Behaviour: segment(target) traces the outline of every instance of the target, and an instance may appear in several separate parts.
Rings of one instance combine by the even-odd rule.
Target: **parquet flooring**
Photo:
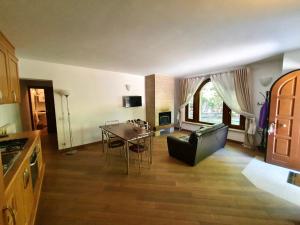
[[[129,176],[125,174],[125,163],[117,152],[112,157],[109,165],[105,162],[105,158],[102,152],[102,145],[97,143],[81,147],[75,155],[69,156],[56,151],[51,138],[44,138],[43,143],[45,160],[47,165],[37,218],[36,225],[146,225],[189,225],[212,224],[235,224],[240,225],[247,224],[251,225],[258,224],[300,224],[300,208],[292,204],[271,195],[258,189],[241,174],[242,170],[256,154],[243,148],[239,144],[233,143],[227,144],[225,149],[219,151],[194,167],[188,166],[168,156],[166,140],[166,136],[154,137],[153,163],[150,169],[142,168],[142,174],[138,175],[138,167],[132,162]],[[182,136],[182,133],[177,132],[172,135]]]

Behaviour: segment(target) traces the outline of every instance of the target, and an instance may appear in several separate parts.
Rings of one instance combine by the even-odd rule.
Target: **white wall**
[[[257,104],[260,103],[264,102],[264,99],[260,92],[264,94],[265,96],[266,91],[270,91],[270,89],[272,85],[282,74],[282,58],[281,58],[273,60],[255,63],[250,65],[251,70],[252,74],[253,96],[252,95],[253,101],[254,113],[256,117],[256,121],[258,125],[258,123],[261,106]],[[266,77],[272,77],[272,81],[269,85],[265,87],[260,83],[260,79]],[[260,142],[261,138],[259,135],[256,135],[257,144]]]
[[[284,53],[283,63],[282,70],[283,74],[288,73],[288,72],[296,69],[300,69],[300,49],[296,50],[295,50],[287,52]]]
[[[4,105],[0,105],[0,127],[4,127],[6,128],[8,133],[13,133],[20,132],[22,129],[20,115],[19,104],[6,104]]]
[[[252,75],[253,95],[253,99],[254,113],[256,116],[257,122],[258,120],[261,107],[257,103],[265,102],[264,101],[264,99],[260,92],[264,94],[265,96],[265,92],[270,90],[270,89],[272,85],[282,74],[282,59],[278,59],[274,60],[265,62],[260,62],[253,64],[250,65]],[[265,87],[260,83],[260,79],[267,77],[273,77],[272,81],[269,85]]]
[[[19,63],[20,71],[20,78],[48,80],[52,80],[54,90],[61,89],[66,89],[70,90],[71,94],[69,98],[73,135],[73,145],[80,145],[95,142],[101,139],[100,134],[99,125],[103,125],[107,120],[116,120],[125,121],[128,119],[138,118],[145,119],[144,93],[145,93],[144,77],[140,76],[108,71],[99,70],[81,67],[32,60],[24,59],[20,59]],[[69,146],[67,125],[66,103],[66,99],[55,93],[55,105],[58,135],[59,149],[64,148],[64,142],[67,148]],[[143,100],[143,106],[134,108],[122,108],[122,95],[141,95]],[[131,85],[130,91],[126,91],[125,84]]]

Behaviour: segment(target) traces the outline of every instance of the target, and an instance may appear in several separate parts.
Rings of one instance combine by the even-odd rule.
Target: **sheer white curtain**
[[[249,84],[248,79],[248,69],[243,69],[232,71],[214,74],[210,76],[212,82],[216,89],[218,93],[229,108],[233,111],[237,113],[246,117],[246,124],[244,145],[250,147],[254,147],[254,136],[256,131],[256,127],[255,116],[253,112],[252,101],[251,101]]]
[[[207,78],[205,77],[193,77],[195,78],[191,78],[183,79],[179,81],[180,89],[180,106],[177,118],[178,119],[180,128],[181,128],[182,122],[186,119],[184,118],[185,112],[185,107],[189,102],[199,87],[202,82]]]

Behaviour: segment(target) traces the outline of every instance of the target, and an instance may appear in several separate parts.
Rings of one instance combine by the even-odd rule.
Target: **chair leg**
[[[110,152],[107,148],[106,157],[107,155],[106,160],[106,162],[109,166],[110,162]]]
[[[150,169],[150,165],[151,165],[151,159],[150,159],[150,155],[147,153],[147,158],[149,159],[147,161],[148,161],[148,169]],[[147,151],[146,151],[147,152]]]
[[[139,174],[141,174],[141,159],[139,159],[143,156],[139,153],[138,152],[139,162]]]
[[[124,144],[122,147],[123,154],[126,158],[126,149]]]
[[[120,155],[122,158],[122,148],[124,147],[120,147]]]

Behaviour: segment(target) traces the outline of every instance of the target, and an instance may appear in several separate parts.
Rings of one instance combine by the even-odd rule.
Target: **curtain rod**
[[[242,66],[244,67],[231,68],[233,69],[226,70],[222,70],[210,72],[201,74],[188,76],[182,77],[182,79],[193,78],[203,77],[212,75],[220,73],[231,72],[236,71],[242,69],[247,69],[248,71],[249,67],[247,66]]]

